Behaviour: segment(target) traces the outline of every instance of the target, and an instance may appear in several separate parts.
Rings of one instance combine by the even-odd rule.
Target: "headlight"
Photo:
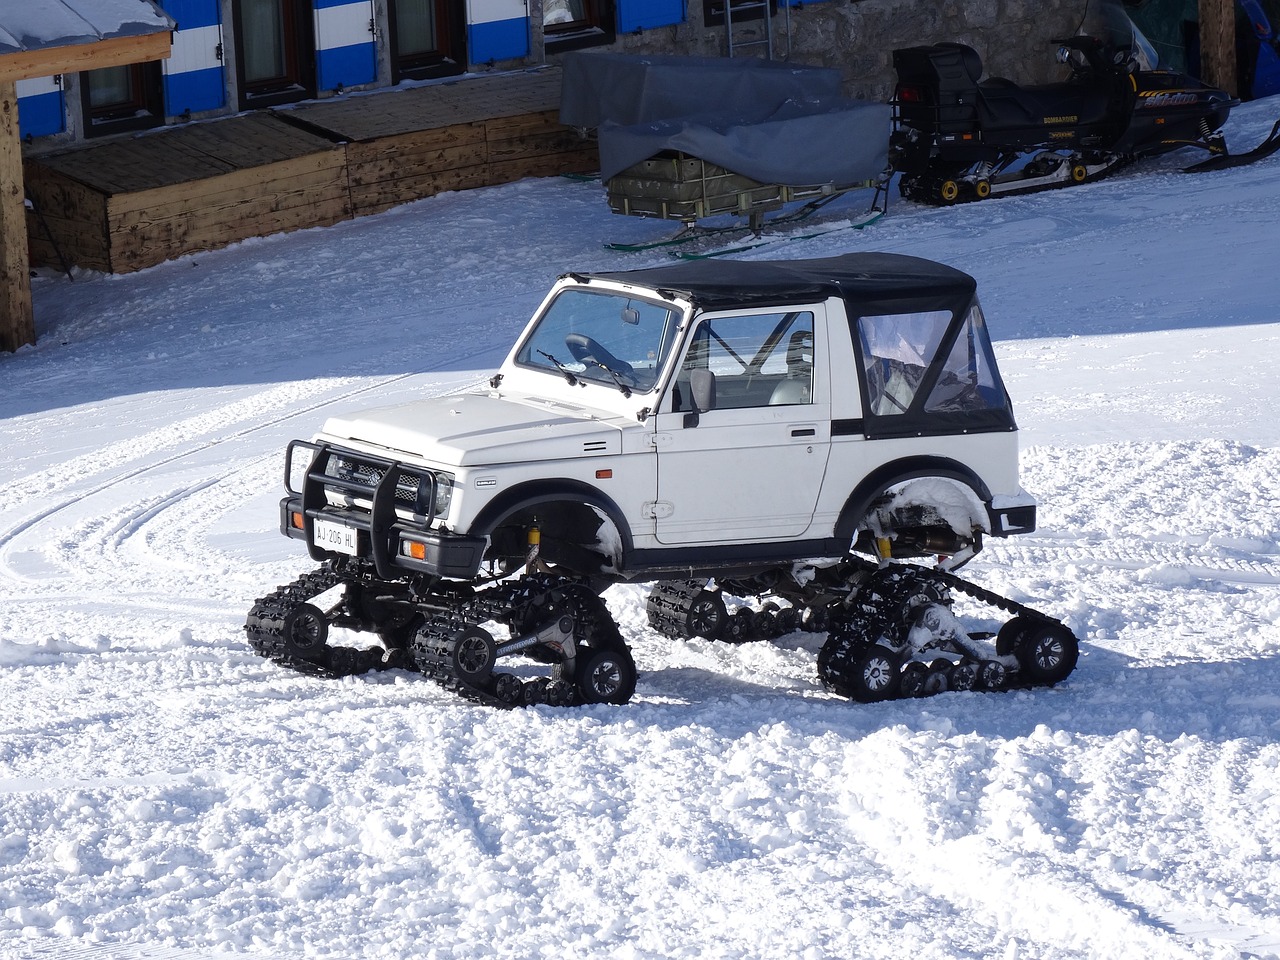
[[[434,515],[438,518],[446,517],[450,507],[454,486],[454,477],[446,473],[436,473],[436,489],[434,501]]]

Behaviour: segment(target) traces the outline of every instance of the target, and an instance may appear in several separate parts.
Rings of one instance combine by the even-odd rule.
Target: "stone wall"
[[[1002,76],[1021,83],[1043,83],[1063,78],[1064,72],[1054,59],[1058,39],[1075,33],[1083,16],[1086,0],[823,0],[786,11],[780,9],[773,18],[775,58],[839,69],[845,79],[845,93],[854,98],[882,101],[890,99],[895,80],[891,57],[894,48],[952,40],[970,44],[982,55],[987,75]],[[673,53],[722,57],[726,52],[725,27],[704,25],[702,0],[687,0],[688,20],[683,24],[620,36],[610,50],[627,53]],[[743,41],[760,38],[760,21],[735,23],[735,37]],[[744,47],[740,55],[760,56],[762,47]]]

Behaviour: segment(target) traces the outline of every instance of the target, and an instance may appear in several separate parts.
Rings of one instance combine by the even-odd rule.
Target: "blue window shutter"
[[[371,0],[315,0],[315,21],[318,89],[325,90],[370,83],[376,78],[376,50],[371,26],[374,14]]]
[[[524,57],[530,53],[530,25],[524,0],[472,0],[469,5],[468,40],[469,60],[475,64]]]
[[[38,137],[62,132],[65,128],[65,102],[62,87],[53,77],[18,80],[16,86],[18,103],[19,133],[21,137]]]
[[[227,92],[224,65],[221,57],[222,35],[218,0],[163,0],[163,8],[177,23],[170,57],[163,62],[165,109],[167,117],[219,109],[225,105]]]
[[[685,9],[684,0],[617,0],[618,33],[630,33],[638,30],[678,24],[685,21]]]

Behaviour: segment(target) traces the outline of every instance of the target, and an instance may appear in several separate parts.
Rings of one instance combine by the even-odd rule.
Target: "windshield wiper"
[[[563,374],[570,385],[576,385],[578,381],[576,375],[553,356],[537,348],[536,352],[551,362],[559,372]]]
[[[626,399],[632,395],[632,390],[620,379],[620,375],[604,363],[594,358],[590,358],[585,361],[587,364],[596,366],[605,371],[611,378]]]

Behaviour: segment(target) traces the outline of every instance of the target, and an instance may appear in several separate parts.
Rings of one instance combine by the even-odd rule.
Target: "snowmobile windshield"
[[[861,355],[867,436],[872,438],[954,433],[958,431],[984,432],[1016,429],[1011,406],[997,369],[981,308],[976,301],[959,317],[947,309],[865,315],[856,319],[857,340]]]
[[[655,388],[659,372],[676,338],[681,312],[671,306],[616,293],[578,289],[565,289],[550,302],[516,352],[516,362],[522,366],[544,370],[577,381],[610,385],[625,392],[647,393]]]
[[[1128,60],[1135,64],[1136,69],[1147,71],[1158,69],[1159,57],[1154,47],[1133,22],[1122,4],[1116,0],[1091,0],[1078,34],[1098,40],[1118,64]]]

